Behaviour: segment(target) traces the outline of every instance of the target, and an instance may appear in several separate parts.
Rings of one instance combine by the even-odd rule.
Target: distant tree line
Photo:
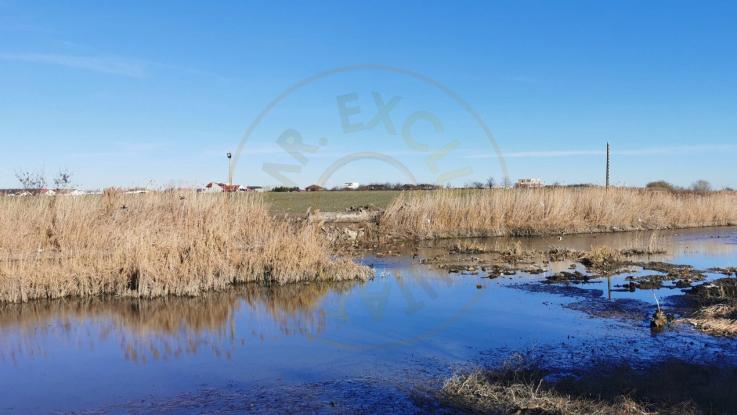
[[[687,192],[706,193],[714,190],[710,182],[703,180],[697,180],[688,187],[680,187],[663,180],[649,182],[645,187],[650,190],[654,190],[674,192]],[[731,191],[733,189],[727,188],[723,190]]]
[[[47,182],[45,174],[41,171],[35,172],[27,170],[20,170],[15,173],[16,178],[24,190],[31,192],[36,192],[47,188]],[[69,170],[61,169],[52,181],[56,190],[64,190],[69,189],[72,185],[72,174]]]
[[[305,188],[306,191],[397,191],[420,190],[433,190],[443,188],[439,185],[424,183],[418,184],[396,183],[369,183],[371,184],[362,185],[355,189],[347,189],[341,186],[337,186],[329,189],[315,184]],[[707,180],[698,180],[688,187],[679,187],[663,180],[649,182],[645,188],[649,190],[655,190],[677,192],[699,192],[703,193],[715,190]],[[476,181],[467,183],[456,188],[475,189],[480,189],[501,187],[508,188],[512,187],[511,179],[506,178],[498,182],[491,176],[486,182]],[[600,185],[589,183],[559,184],[558,182],[544,186],[550,188],[584,188],[601,187]],[[276,187],[271,191],[278,192],[300,191],[298,187],[285,187]],[[731,191],[731,188],[725,188],[726,191]],[[455,188],[448,184],[447,188]]]
[[[389,190],[431,190],[438,189],[439,186],[432,184],[422,183],[418,184],[386,183],[374,183],[370,184],[364,185],[359,186],[358,191]]]
[[[301,191],[299,187],[282,186],[278,186],[273,188],[271,191],[274,192],[296,192]]]

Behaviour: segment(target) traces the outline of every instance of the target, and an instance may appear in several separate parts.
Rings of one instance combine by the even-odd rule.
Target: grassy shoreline
[[[100,197],[48,197],[0,198],[0,302],[24,302],[29,300],[107,295],[146,298],[170,295],[192,296],[242,283],[284,284],[293,282],[366,280],[372,271],[336,254],[346,243],[360,247],[361,242],[382,244],[396,240],[470,237],[547,235],[737,225],[737,192],[690,193],[682,194],[631,189],[554,189],[439,190],[391,194],[381,193],[387,206],[376,222],[349,224],[367,231],[360,237],[346,240],[346,235],[356,235],[339,223],[330,224],[274,214],[274,208],[259,194],[207,194],[167,192],[128,196],[112,190]],[[347,195],[340,195],[341,206],[351,203]],[[349,192],[359,194],[364,202],[371,192]]]

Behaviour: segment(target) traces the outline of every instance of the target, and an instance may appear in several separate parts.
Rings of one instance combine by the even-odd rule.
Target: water
[[[567,263],[550,264],[545,275],[520,275],[490,280],[478,275],[449,275],[408,256],[384,258],[366,257],[361,261],[376,268],[377,278],[365,283],[320,284],[279,287],[247,286],[194,298],[172,298],[152,300],[114,299],[65,300],[0,306],[0,412],[17,413],[80,412],[84,413],[213,412],[412,412],[438,410],[431,396],[454,371],[478,365],[493,365],[518,352],[539,356],[547,366],[563,371],[603,360],[624,359],[635,365],[675,357],[711,364],[737,365],[737,341],[704,335],[683,324],[659,334],[651,333],[647,318],[655,308],[654,294],[664,304],[675,304],[681,290],[666,288],[631,293],[611,290],[606,280],[568,287],[539,284],[547,274],[569,268]],[[720,228],[691,231],[661,232],[658,238],[668,254],[653,259],[703,268],[737,266],[737,228]],[[524,246],[538,249],[553,246],[587,250],[593,246],[630,247],[650,240],[647,232],[585,236],[521,239]],[[448,240],[418,250],[421,257],[447,251]],[[624,283],[625,274],[612,277],[611,287]],[[486,240],[479,243],[498,244],[500,240]]]

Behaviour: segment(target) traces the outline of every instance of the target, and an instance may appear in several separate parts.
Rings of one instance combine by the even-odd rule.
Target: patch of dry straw
[[[102,196],[0,198],[0,301],[21,302],[33,299],[75,296],[111,295],[142,297],[173,295],[193,296],[208,290],[219,290],[234,284],[249,282],[276,283],[360,279],[367,279],[371,274],[370,270],[345,259],[335,259],[328,243],[314,225],[273,219],[260,197],[253,195],[152,193],[141,195],[125,195],[110,190]]]
[[[695,313],[692,317],[686,320],[694,325],[698,329],[705,332],[718,335],[729,336],[737,336],[737,304],[717,304],[702,308]]]
[[[614,188],[607,190],[600,188],[545,188],[532,189],[442,190],[404,193],[391,203],[382,219],[382,226],[401,234],[423,238],[482,236],[513,236],[666,229],[710,226],[737,225],[737,192],[685,193],[656,192],[639,189]]]

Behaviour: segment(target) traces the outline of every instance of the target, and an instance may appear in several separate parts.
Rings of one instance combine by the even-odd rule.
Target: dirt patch
[[[635,262],[632,264],[638,266],[645,270],[660,272],[665,274],[667,280],[677,280],[700,281],[704,280],[706,277],[703,271],[697,270],[692,266],[688,265],[680,265],[661,262]]]
[[[559,295],[564,297],[585,298],[599,298],[603,296],[604,292],[598,289],[585,289],[570,285],[557,285],[533,283],[525,283],[523,284],[518,284],[510,285],[511,288],[521,289],[527,291],[535,293],[543,293]]]
[[[643,321],[648,318],[652,306],[642,301],[633,299],[623,299],[609,300],[599,297],[567,304],[563,307],[582,312],[595,317],[606,318],[615,318],[629,320]]]
[[[512,267],[505,265],[500,265],[496,264],[486,268],[487,274],[486,278],[493,279],[498,278],[502,276],[508,276],[515,275],[518,271]]]
[[[592,276],[582,273],[579,271],[570,272],[566,271],[563,271],[547,277],[543,282],[548,284],[559,283],[564,283],[583,284],[591,282]]]
[[[733,300],[737,299],[737,279],[733,278],[722,278],[713,281],[704,283],[693,287],[688,293],[696,297],[703,302],[717,302]]]

